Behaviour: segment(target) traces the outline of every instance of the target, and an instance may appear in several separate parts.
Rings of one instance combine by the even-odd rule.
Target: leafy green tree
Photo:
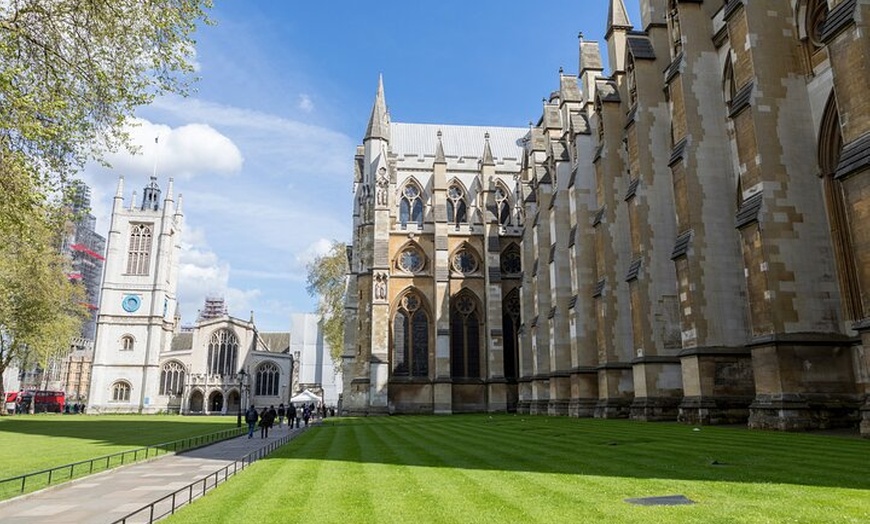
[[[347,275],[348,271],[347,248],[343,242],[334,240],[328,252],[317,257],[307,265],[307,290],[310,295],[319,297],[317,312],[321,317],[324,339],[330,347],[330,352],[334,362],[340,362],[344,343],[344,328],[345,324],[344,307]]]
[[[155,97],[169,93],[188,94],[194,68],[194,32],[199,22],[208,22],[206,10],[211,7],[211,0],[8,0],[0,3],[0,154],[4,162],[0,167],[0,192],[5,196],[0,212],[0,227],[16,227],[30,220],[33,207],[44,204],[59,192],[67,178],[91,159],[100,160],[104,154],[129,143],[124,128],[137,107],[150,103]],[[15,169],[7,170],[7,162],[12,162]]]
[[[67,281],[63,258],[58,253],[58,233],[67,219],[63,192],[66,182],[90,160],[102,161],[107,152],[131,146],[125,130],[137,107],[150,103],[155,97],[171,93],[187,95],[194,78],[194,33],[199,24],[209,22],[206,12],[213,3],[209,0],[0,0],[0,211],[0,373],[27,352],[44,363],[52,351],[66,348],[79,325],[78,289]]]
[[[16,232],[0,229],[0,320],[0,399],[5,399],[5,386],[2,380],[3,372],[11,365],[34,360],[44,367],[49,358],[68,349],[71,340],[79,331],[86,314],[83,288],[67,279],[68,261],[57,248],[57,230],[53,231],[47,226],[51,221],[33,220],[23,224]],[[5,400],[0,405],[0,414],[5,414]]]

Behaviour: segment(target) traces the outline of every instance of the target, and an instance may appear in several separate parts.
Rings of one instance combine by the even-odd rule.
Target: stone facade
[[[363,145],[359,146],[355,161],[353,242],[349,260],[351,273],[347,296],[347,327],[343,360],[343,412],[352,414],[397,413],[447,413],[515,410],[517,401],[517,331],[519,327],[520,246],[522,208],[516,196],[516,179],[524,151],[523,139],[529,129],[395,123],[390,122],[381,81]]]
[[[559,72],[558,88],[544,102],[540,120],[523,134],[517,158],[489,165],[487,154],[445,162],[440,132],[414,153],[396,151],[389,134],[403,125],[389,123],[380,89],[367,136],[357,158],[353,261],[348,298],[349,328],[345,352],[345,404],[350,412],[398,412],[519,411],[523,413],[684,421],[697,424],[745,422],[751,427],[790,430],[858,425],[870,435],[870,262],[870,51],[869,0],[641,0],[641,29],[636,31],[621,0],[611,0],[605,40],[611,72],[605,76],[598,42],[579,40],[579,77]],[[405,292],[418,291],[426,309],[427,373],[417,379],[397,375],[397,315]],[[451,302],[463,291],[479,302],[481,371],[473,381],[453,374],[459,325],[454,330]],[[457,228],[449,223],[448,184],[464,159],[480,216]],[[422,225],[411,233],[400,227],[402,189],[415,176],[426,195]],[[514,199],[510,227],[503,227],[492,213],[493,184],[499,179]],[[500,324],[503,298],[521,288],[516,342]],[[465,245],[483,262],[480,275],[455,275],[452,255]],[[523,279],[506,279],[495,254],[509,246],[522,256]],[[422,271],[408,275],[397,262],[410,244],[426,258]],[[386,199],[378,201],[378,173],[385,177]]]

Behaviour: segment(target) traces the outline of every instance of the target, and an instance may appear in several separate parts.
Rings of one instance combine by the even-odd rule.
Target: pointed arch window
[[[507,276],[520,276],[522,268],[520,249],[514,244],[512,244],[500,254],[500,268],[502,273]]]
[[[451,321],[450,334],[451,356],[451,374],[453,378],[480,378],[480,317],[478,312],[477,301],[470,292],[462,292],[451,299]]]
[[[454,183],[448,187],[447,196],[447,220],[449,224],[453,224],[457,226],[468,222],[467,213],[467,204],[465,192],[461,185]]]
[[[150,259],[153,232],[152,224],[132,224],[129,242],[127,268],[127,274],[134,275],[149,275]]]
[[[112,402],[129,402],[130,398],[131,390],[131,386],[129,382],[121,380],[114,382],[111,388],[112,390]]]
[[[454,253],[451,259],[451,264],[453,271],[466,275],[474,273],[479,269],[479,262],[475,253],[468,246],[463,246]]]
[[[183,391],[185,373],[183,365],[177,361],[172,361],[164,364],[161,373],[159,395],[166,395],[180,396]]]
[[[503,343],[504,351],[503,355],[504,369],[504,378],[516,380],[519,376],[518,341],[521,308],[520,303],[519,288],[515,288],[506,295],[503,304],[503,316],[502,321]]]
[[[835,97],[831,94],[825,108],[819,132],[818,160],[821,173],[831,238],[845,316],[849,320],[858,320],[865,316],[861,297],[860,280],[856,261],[848,210],[841,182],[834,177],[839,164],[843,146],[838,110]]]
[[[511,204],[508,192],[503,187],[498,186],[495,191],[495,197],[497,214],[497,218],[500,225],[507,226],[511,224]]]
[[[730,109],[731,103],[737,92],[737,87],[735,83],[733,64],[730,50],[727,56],[723,74],[723,91],[726,103],[726,104]]]
[[[423,212],[422,191],[414,182],[409,182],[403,187],[402,196],[399,203],[399,216],[402,229],[407,229],[408,223],[415,223],[420,230],[423,226]]]
[[[133,351],[135,346],[134,338],[130,335],[123,335],[120,340],[120,351]]]
[[[277,396],[279,391],[280,370],[274,362],[266,362],[258,367],[255,376],[255,395],[261,396]]]
[[[422,306],[422,300],[416,292],[412,291],[402,297],[393,320],[392,347],[392,367],[393,375],[398,376],[428,377],[429,345],[429,318]]]
[[[239,348],[238,339],[232,331],[226,329],[222,329],[213,333],[210,339],[208,347],[208,373],[214,375],[235,375],[237,368],[238,350]]]

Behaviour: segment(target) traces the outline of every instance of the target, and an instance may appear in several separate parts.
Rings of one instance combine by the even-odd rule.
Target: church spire
[[[629,19],[626,7],[623,0],[610,0],[607,23],[607,29],[605,34],[605,38],[608,38],[614,29],[631,29],[632,25]]]
[[[382,75],[379,75],[378,86],[376,97],[371,114],[364,140],[375,138],[389,141],[389,116],[386,105],[384,91]]]

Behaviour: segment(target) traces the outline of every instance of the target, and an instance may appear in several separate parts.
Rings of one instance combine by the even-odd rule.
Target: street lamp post
[[[239,371],[238,375],[239,381],[239,402],[237,418],[237,426],[239,429],[242,425],[242,414],[243,396],[243,392],[244,382],[246,375],[244,368]]]

